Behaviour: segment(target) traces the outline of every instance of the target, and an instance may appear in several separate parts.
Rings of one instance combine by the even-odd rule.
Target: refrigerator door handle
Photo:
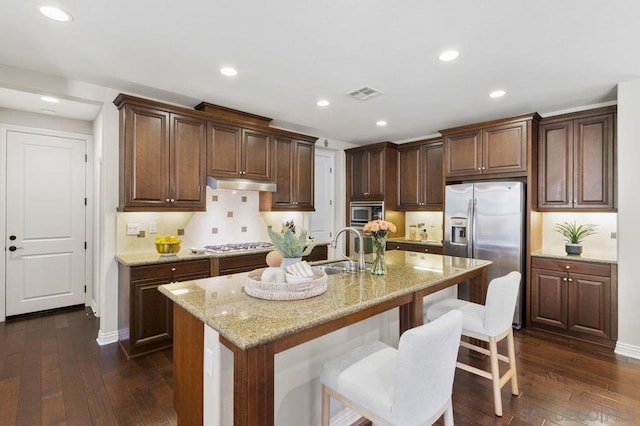
[[[472,254],[470,257],[475,258],[477,257],[476,245],[475,240],[476,242],[476,225],[477,203],[477,199],[475,198],[474,197],[473,202],[471,228],[471,239],[473,247]]]
[[[467,218],[467,222],[469,229],[467,229],[467,257],[472,259],[473,255],[473,230],[474,232],[473,215],[472,201],[473,200],[469,199],[468,204]]]

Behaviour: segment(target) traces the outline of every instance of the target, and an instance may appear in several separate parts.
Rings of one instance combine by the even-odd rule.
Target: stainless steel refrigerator
[[[522,276],[519,298],[514,317],[514,325],[518,327],[522,326],[524,285],[525,227],[525,197],[524,184],[520,182],[495,181],[489,182],[469,183],[450,185],[446,186],[445,205],[445,229],[444,236],[445,254],[452,256],[485,259],[493,262],[488,269],[488,280],[505,275],[512,271],[519,271]],[[459,286],[459,297],[468,298],[468,284]]]

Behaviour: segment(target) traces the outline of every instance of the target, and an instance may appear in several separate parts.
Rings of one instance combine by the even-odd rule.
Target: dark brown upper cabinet
[[[539,127],[538,168],[538,201],[537,205],[539,210],[573,210],[616,211],[615,196],[615,178],[616,106],[546,118],[541,121]]]
[[[200,211],[205,210],[205,138],[206,120],[190,115],[166,105],[120,94],[114,102],[120,111],[120,192],[119,211],[126,211]]]
[[[376,201],[385,201],[387,209],[395,209],[397,201],[397,145],[389,142],[384,142],[346,150],[347,201],[367,200]]]
[[[479,179],[526,176],[529,169],[530,155],[532,147],[533,123],[537,123],[539,117],[536,113],[471,125],[441,131],[444,137],[444,172],[446,180]]]
[[[289,211],[314,211],[314,174],[315,152],[315,140],[300,140],[282,136],[274,135],[273,164],[273,176],[277,187],[276,193],[260,192],[260,211],[274,211],[278,210]]]
[[[442,139],[430,139],[430,140],[407,143],[398,146],[398,210],[443,210],[444,183],[443,170],[443,144]]]
[[[207,125],[207,175],[222,178],[242,178],[263,181],[271,181],[271,156],[272,142],[270,133],[210,121]]]

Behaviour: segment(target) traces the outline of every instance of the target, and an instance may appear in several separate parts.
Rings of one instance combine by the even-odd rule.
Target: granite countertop
[[[368,272],[328,275],[328,290],[322,295],[303,300],[283,301],[261,300],[247,295],[243,288],[248,273],[244,273],[170,284],[159,286],[159,290],[174,302],[211,327],[238,347],[244,350],[344,316],[442,282],[457,275],[486,266],[488,261],[400,251],[391,251],[386,254],[387,276],[373,276]]]
[[[203,253],[192,253],[190,249],[182,249],[174,255],[168,256],[162,256],[155,251],[135,253],[127,253],[117,254],[115,258],[121,264],[128,266],[139,266],[195,260],[215,258],[232,257],[263,253],[267,253],[275,249],[271,248],[256,249],[243,251],[235,251],[220,253],[206,251]],[[329,243],[320,243],[315,246],[327,245]]]
[[[442,241],[430,240],[411,240],[404,237],[399,237],[397,238],[388,238],[387,241],[390,242],[406,243],[424,246],[434,246],[441,247],[443,246]]]
[[[563,248],[561,249],[543,249],[530,252],[532,257],[541,257],[565,260],[578,261],[594,263],[602,263],[617,264],[617,258],[615,254],[589,251],[585,251],[580,255],[567,255]]]

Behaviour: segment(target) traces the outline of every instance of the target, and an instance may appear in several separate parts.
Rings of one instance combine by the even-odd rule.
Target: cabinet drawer
[[[177,262],[135,267],[131,267],[131,281],[135,281],[153,279],[167,279],[171,280],[174,278],[178,280],[184,276],[191,277],[195,276],[202,277],[208,277],[210,268],[208,259],[191,261]]]
[[[542,269],[552,271],[574,273],[584,274],[597,276],[610,277],[611,275],[611,267],[609,264],[589,263],[585,262],[567,261],[533,257],[532,260],[532,268]]]
[[[217,259],[219,263],[219,267],[217,275],[225,275],[250,271],[259,268],[266,267],[266,257],[267,253],[255,253],[257,254],[242,255],[238,256],[224,257]],[[216,276],[213,273],[212,276]]]
[[[439,246],[428,246],[420,244],[416,244],[399,242],[387,242],[386,246],[387,250],[400,250],[416,252],[436,254],[443,254],[443,248]]]

